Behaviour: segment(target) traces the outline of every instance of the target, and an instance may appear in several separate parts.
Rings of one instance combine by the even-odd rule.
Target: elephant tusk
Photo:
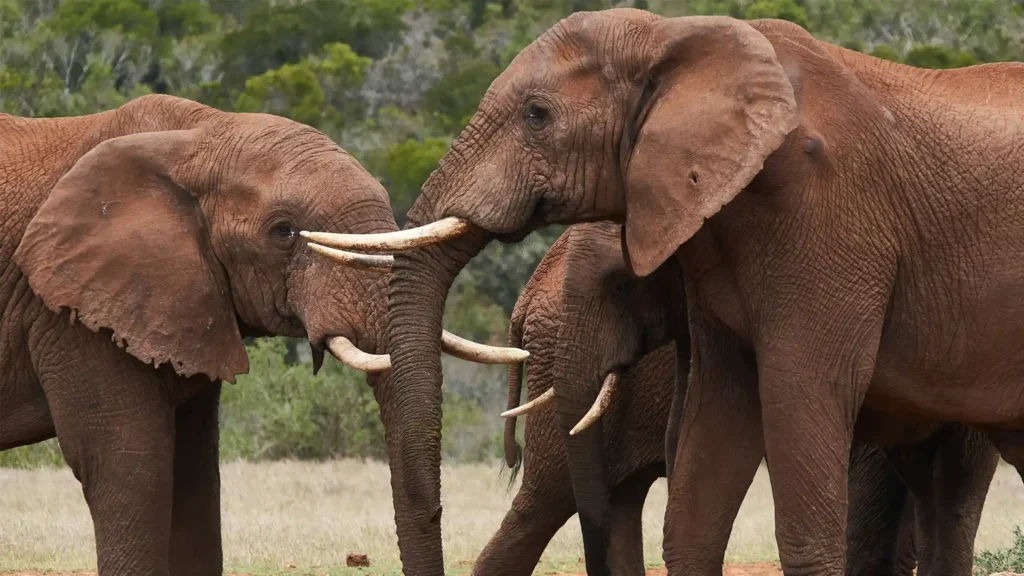
[[[393,263],[393,257],[389,255],[371,255],[345,251],[313,243],[308,243],[307,246],[314,251],[340,263],[357,268],[379,270],[389,270]]]
[[[366,353],[359,349],[348,339],[344,337],[338,336],[328,339],[328,347],[332,354],[343,364],[354,369],[372,373],[385,371],[391,368],[390,355],[379,355]]]
[[[518,348],[492,346],[476,343],[443,330],[442,337],[442,351],[454,357],[482,364],[513,364],[524,361],[529,357],[529,352]]]
[[[314,242],[336,248],[375,251],[398,251],[422,247],[441,242],[460,236],[468,230],[470,224],[465,220],[454,217],[448,217],[423,226],[400,231],[370,234],[348,234],[301,231],[299,235]]]
[[[512,364],[525,360],[529,355],[527,351],[516,348],[506,348],[483,345],[461,338],[444,330],[442,337],[442,351],[454,357],[483,364]],[[328,339],[328,348],[337,359],[348,367],[365,372],[380,372],[391,369],[390,354],[370,354],[362,351],[345,337],[337,336]]]
[[[535,399],[513,409],[501,413],[501,417],[506,418],[515,417],[536,412],[555,398],[555,388],[550,388]]]
[[[594,403],[590,409],[575,427],[570,431],[570,435],[575,435],[587,429],[600,419],[607,410],[610,405],[619,381],[619,374],[613,371],[608,374],[605,379]]]

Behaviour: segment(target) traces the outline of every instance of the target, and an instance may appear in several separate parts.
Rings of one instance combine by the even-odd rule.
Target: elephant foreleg
[[[608,556],[611,573],[616,576],[623,575],[642,576],[645,572],[643,548],[642,517],[644,504],[651,486],[661,475],[664,465],[654,464],[636,471],[619,484],[612,493],[610,517],[610,544]]]
[[[99,576],[168,576],[172,504],[172,477],[174,454],[174,409],[165,380],[152,367],[130,358],[109,341],[109,335],[93,333],[79,325],[67,329],[50,350],[38,350],[34,359],[51,412],[62,451],[81,485],[93,520]]]
[[[738,339],[713,319],[693,319],[702,336],[695,340],[688,388],[683,405],[683,415],[671,477],[668,482],[668,501],[665,518],[664,557],[669,574],[684,576],[721,576],[724,557],[734,519],[764,455],[756,375],[753,358],[744,352]]]
[[[221,576],[223,569],[220,512],[220,499],[218,410],[220,385],[207,384],[204,390],[176,410],[176,430],[170,568],[172,576]]]
[[[556,533],[572,516],[576,510],[570,477],[564,460],[552,463],[543,470],[533,473],[529,466],[545,466],[546,462],[539,459],[532,461],[531,455],[527,452],[525,464],[527,468],[523,483],[515,498],[498,531],[490,540],[474,564],[472,575],[477,576],[528,576],[532,574],[546,546]],[[555,453],[551,458],[560,458]]]

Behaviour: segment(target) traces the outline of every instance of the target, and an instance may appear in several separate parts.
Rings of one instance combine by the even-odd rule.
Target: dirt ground
[[[758,562],[760,563],[728,564],[724,568],[723,576],[783,576],[778,564],[769,562]],[[25,572],[2,572],[0,576],[97,576],[93,572],[55,573]],[[647,570],[647,576],[666,576],[665,567]],[[570,574],[566,573],[553,576],[585,576],[585,574]]]

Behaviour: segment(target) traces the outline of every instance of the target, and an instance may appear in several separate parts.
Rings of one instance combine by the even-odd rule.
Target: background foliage
[[[155,92],[183,95],[226,110],[270,112],[316,126],[349,150],[386,184],[400,224],[423,182],[472,113],[489,84],[519,50],[558,19],[574,11],[629,5],[667,15],[724,14],[746,18],[781,17],[806,27],[818,37],[884,58],[924,67],[947,68],[982,62],[1024,59],[1024,10],[1016,0],[0,0],[0,112],[29,116],[79,115],[115,107],[139,95]],[[330,363],[316,379],[296,342],[272,341],[252,345],[252,374],[225,389],[222,411],[223,447],[225,458],[320,458],[383,455],[382,434],[372,394],[361,377]],[[533,234],[518,246],[490,246],[455,282],[446,313],[446,326],[454,332],[480,340],[504,343],[508,316],[521,287],[559,230]],[[445,450],[450,458],[473,459],[493,456],[502,422],[495,416],[504,402],[506,383],[501,369],[468,367],[456,362],[446,365]],[[59,461],[59,451],[51,444],[0,453],[0,466]]]

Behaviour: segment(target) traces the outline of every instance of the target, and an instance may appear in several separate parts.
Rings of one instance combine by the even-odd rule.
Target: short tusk
[[[442,336],[442,350],[449,355],[465,360],[482,364],[513,364],[524,361],[529,357],[529,352],[518,348],[491,346],[477,343],[460,337],[444,330]]]
[[[373,255],[350,252],[328,247],[313,243],[307,243],[308,247],[314,251],[340,263],[357,268],[380,270],[389,270],[393,263],[393,256],[385,255]]]
[[[587,413],[574,428],[570,431],[570,435],[575,435],[587,429],[600,419],[607,410],[610,405],[619,381],[619,377],[618,373],[613,371],[606,376],[595,402]]]
[[[385,371],[391,368],[390,355],[381,355],[371,354],[364,352],[358,348],[347,338],[338,336],[328,339],[328,347],[333,355],[342,363],[351,368],[365,372],[375,373]]]
[[[336,248],[375,251],[398,251],[422,247],[441,242],[460,236],[468,230],[470,224],[465,220],[454,217],[448,217],[426,225],[401,231],[371,234],[349,234],[301,231],[300,235],[314,242]]]
[[[555,397],[555,389],[552,387],[536,398],[520,406],[502,413],[501,417],[506,418],[515,417],[539,411],[543,406],[551,402]]]

